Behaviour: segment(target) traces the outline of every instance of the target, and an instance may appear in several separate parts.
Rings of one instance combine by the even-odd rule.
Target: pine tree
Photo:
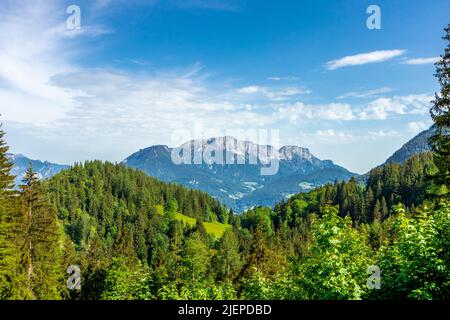
[[[386,201],[384,197],[382,197],[381,206],[381,217],[382,219],[386,218],[389,213],[389,209],[387,205]]]
[[[268,243],[269,237],[263,221],[260,221],[256,227],[256,229],[253,233],[253,237],[251,241],[248,254],[245,257],[245,263],[240,273],[240,278],[250,278],[254,272],[259,272],[266,277],[272,277],[281,272],[283,272],[286,265],[286,258],[280,250],[275,250],[270,247]]]
[[[435,99],[432,101],[433,105],[430,111],[431,115],[436,127],[436,134],[430,138],[430,144],[435,155],[434,159],[435,163],[439,170],[439,174],[434,177],[439,184],[444,184],[450,187],[450,23],[445,29],[446,35],[442,38],[448,42],[444,52],[444,53],[436,64],[436,73],[435,75],[440,85],[440,93],[435,93]],[[445,192],[448,193],[448,188]]]
[[[39,299],[56,299],[60,298],[63,271],[61,262],[62,254],[59,243],[60,239],[57,227],[56,215],[46,199],[42,184],[30,164],[25,174],[19,197],[20,206],[19,210],[20,214],[20,224],[19,235],[21,239],[21,256],[22,266],[26,273],[27,277],[27,287],[32,297]]]
[[[125,225],[120,232],[116,242],[115,249],[115,253],[116,253],[120,256],[126,259],[129,264],[136,264],[138,259],[137,258],[134,248],[133,237],[130,229],[128,225]]]
[[[367,191],[367,201],[369,206],[372,206],[374,201],[375,196],[374,195],[373,191],[370,185],[369,184]]]
[[[84,252],[83,261],[81,268],[83,274],[82,279],[81,291],[83,299],[98,299],[104,289],[104,282],[109,262],[102,247],[101,240],[96,233],[91,240],[90,238],[89,244],[86,251]],[[67,265],[74,264],[75,260],[73,256],[69,257]],[[78,293],[77,291],[72,291],[70,295],[76,297]]]
[[[287,223],[288,225],[292,221],[293,211],[290,205],[287,205],[286,207],[284,221],[288,222]]]
[[[171,228],[169,251],[168,255],[170,258],[170,270],[167,272],[171,273],[171,278],[174,280],[179,279],[181,276],[182,267],[181,260],[181,256],[183,249],[183,231],[181,222],[177,221],[178,220],[173,220]]]
[[[15,185],[14,181],[14,177],[11,172],[13,164],[7,156],[8,148],[4,139],[5,132],[0,127],[0,299],[20,299],[28,297],[23,285],[24,279],[23,274],[20,273],[20,255],[16,236],[17,220],[16,209],[17,211],[17,205],[15,193],[12,189]]]
[[[195,228],[194,230],[198,232],[202,237],[203,238],[207,238],[208,236],[208,234],[205,227],[202,219],[200,218],[198,218],[196,222]]]
[[[382,210],[381,205],[378,199],[377,199],[374,207],[373,214],[373,219],[376,221],[381,221],[382,215]]]

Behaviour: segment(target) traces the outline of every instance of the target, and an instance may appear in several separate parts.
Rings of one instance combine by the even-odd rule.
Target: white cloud
[[[345,121],[358,120],[362,121],[367,120],[385,120],[393,116],[402,115],[424,114],[428,113],[430,106],[431,95],[423,94],[388,97],[378,98],[361,107],[353,106],[346,103],[308,104],[301,102],[277,105],[273,106],[277,109],[275,116],[281,120],[288,120],[291,124],[296,124],[307,121]]]
[[[386,138],[399,136],[400,134],[396,131],[390,130],[392,131],[377,130],[379,131],[369,131],[366,136],[364,136],[365,140],[370,139]]]
[[[298,77],[290,76],[281,77],[279,76],[273,76],[271,77],[267,77],[267,80],[278,81],[295,81],[300,79]]]
[[[397,96],[390,98],[379,98],[371,102],[360,112],[359,117],[362,120],[384,120],[393,115],[418,114],[426,114],[430,107],[430,101],[432,100],[432,96],[424,94],[416,94],[418,95]]]
[[[0,112],[6,120],[21,122],[30,122],[42,124],[49,123],[60,119],[77,105],[77,99],[87,95],[84,91],[72,88],[63,88],[57,85],[54,80],[58,75],[77,70],[76,66],[70,62],[70,58],[77,52],[71,47],[72,41],[66,37],[72,38],[83,35],[98,35],[103,32],[100,27],[86,25],[72,35],[65,27],[66,16],[56,13],[61,12],[60,5],[54,1],[36,1],[20,6],[20,11],[12,7],[3,11],[0,26],[1,31],[0,38],[0,79],[3,85],[0,89]]]
[[[164,74],[140,76],[117,71],[93,69],[74,72],[58,76],[56,82],[61,89],[68,88],[84,92],[85,96],[76,98],[70,110],[65,110],[58,119],[43,126],[37,125],[32,117],[20,118],[20,123],[32,126],[35,133],[33,139],[44,145],[49,141],[58,146],[58,150],[50,150],[49,153],[59,153],[54,161],[65,162],[95,158],[115,160],[120,160],[140,148],[155,144],[170,144],[172,133],[177,130],[192,131],[192,125],[201,121],[205,130],[216,129],[220,130],[236,128],[259,128],[272,126],[275,120],[268,114],[263,114],[246,104],[241,104],[234,102],[232,96],[228,101],[205,86],[202,81],[194,78],[185,78],[184,75]],[[24,98],[17,113],[26,113],[29,108],[35,108],[45,116],[53,111],[46,109],[46,104],[28,103]],[[4,113],[10,126],[12,118],[7,116],[12,112],[7,107]],[[71,142],[65,147],[67,140]]]
[[[337,130],[333,128],[323,128],[325,129],[320,129],[313,132],[301,132],[294,137],[287,140],[292,144],[313,146],[319,147],[344,144],[365,143],[371,143],[385,139],[390,139],[402,136],[399,132],[392,130],[386,131],[382,130],[368,131],[363,130],[347,131]]]
[[[388,93],[394,91],[390,88],[386,87],[381,87],[383,88],[379,88],[360,92],[353,91],[337,97],[337,99],[356,98],[372,98],[380,95],[384,93]]]
[[[383,62],[396,57],[400,56],[404,54],[405,50],[396,49],[398,50],[380,50],[367,53],[358,54],[350,56],[346,56],[342,58],[330,61],[326,63],[326,68],[329,70],[334,70],[345,67],[350,66],[362,65],[366,64]]]
[[[307,89],[299,87],[294,87],[272,88],[265,87],[261,86],[254,85],[245,87],[239,89],[238,92],[244,94],[259,94],[265,97],[270,100],[275,101],[280,101],[290,99],[298,95],[307,94],[311,93],[311,91]]]
[[[323,138],[326,140],[330,139],[335,142],[338,141],[342,143],[343,142],[349,142],[354,140],[355,136],[351,134],[340,131],[337,131],[333,129],[329,129],[325,130],[317,130],[316,134],[318,138]]]
[[[432,64],[437,63],[435,62],[439,61],[440,57],[429,57],[427,58],[415,58],[406,60],[403,62],[404,64],[413,65]]]
[[[408,125],[408,131],[415,134],[420,132],[424,130],[429,128],[429,124],[426,124],[428,123],[417,121],[419,122],[409,122]]]
[[[248,94],[252,94],[256,93],[261,92],[262,89],[263,91],[263,88],[258,86],[247,86],[249,87],[244,87],[239,89],[240,94],[241,93]]]
[[[91,26],[87,25],[89,26],[83,26],[79,29],[69,30],[64,27],[66,26],[62,26],[62,28],[59,28],[58,32],[60,32],[61,36],[68,38],[73,38],[83,36],[93,37],[97,37],[113,33],[114,32],[110,29],[103,26],[97,25],[99,26]]]
[[[73,63],[87,51],[76,49],[75,37],[68,38],[63,27],[66,16],[54,14],[60,11],[60,3],[48,1],[39,1],[27,4],[16,10],[5,10],[0,21],[0,107],[1,119],[18,137],[33,131],[33,136],[27,136],[31,144],[42,146],[52,141],[53,148],[48,147],[46,151],[59,157],[54,159],[61,162],[94,158],[119,160],[137,148],[154,143],[168,143],[173,129],[189,129],[193,122],[202,121],[212,127],[260,127],[274,121],[267,115],[257,113],[247,105],[235,100],[234,88],[232,94],[210,88],[199,73],[202,67],[197,64],[187,70],[153,74],[138,73],[134,74],[118,70],[96,68],[92,69],[83,68]],[[77,36],[93,35],[93,28]],[[23,145],[25,140],[21,139],[15,145]],[[70,146],[64,147],[69,140]]]
[[[287,120],[293,124],[295,124],[309,120],[315,120],[319,121],[321,120],[336,121],[341,120],[343,121],[354,120],[355,116],[350,105],[346,104],[334,103],[321,105],[305,104],[301,102],[298,102],[293,104],[278,107],[277,116],[280,120]]]

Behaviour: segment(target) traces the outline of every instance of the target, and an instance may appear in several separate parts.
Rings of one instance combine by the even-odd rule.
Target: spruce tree
[[[445,29],[445,36],[442,38],[448,42],[447,46],[444,51],[444,53],[436,64],[436,73],[435,75],[440,85],[440,92],[435,94],[435,98],[432,102],[433,105],[430,111],[432,119],[435,123],[436,130],[436,134],[430,138],[430,144],[435,156],[434,159],[435,163],[439,170],[439,174],[435,175],[435,179],[438,184],[443,184],[450,187],[450,23]],[[448,189],[443,192],[448,194]]]
[[[13,164],[7,155],[8,147],[4,139],[5,133],[0,126],[0,300],[5,299],[21,299],[27,297],[23,284],[25,280],[20,272],[20,255],[16,236],[17,220],[17,210],[16,193],[12,190],[15,184],[14,177],[11,172]]]
[[[59,243],[60,239],[57,227],[56,215],[53,211],[46,197],[42,184],[30,164],[24,176],[19,198],[20,226],[18,230],[18,234],[21,239],[21,257],[22,267],[26,274],[27,278],[27,287],[32,297],[39,299],[59,299],[62,288],[62,276],[63,274],[61,261],[62,255]]]
[[[132,231],[129,226],[125,224],[118,236],[115,246],[115,250],[114,251],[118,256],[123,257],[125,261],[131,265],[136,265],[138,259],[135,252]]]
[[[379,200],[377,198],[373,211],[373,220],[376,221],[381,221],[382,217],[382,208]]]

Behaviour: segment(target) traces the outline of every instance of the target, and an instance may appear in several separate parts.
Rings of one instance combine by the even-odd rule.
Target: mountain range
[[[15,181],[17,187],[21,184],[26,171],[31,164],[39,179],[45,179],[50,177],[69,167],[68,165],[64,165],[51,163],[47,161],[33,160],[26,157],[20,154],[10,154],[6,154],[14,164],[12,172],[16,177]]]
[[[256,205],[262,205],[271,206],[275,203],[296,193],[309,191],[321,185],[338,180],[347,180],[358,175],[334,163],[330,160],[321,160],[314,156],[308,149],[297,146],[284,146],[278,149],[267,145],[260,145],[247,141],[241,141],[231,137],[218,137],[214,138],[189,141],[174,149],[164,145],[156,145],[137,151],[125,159],[123,163],[131,167],[139,169],[154,177],[166,182],[178,183],[191,188],[198,189],[207,192],[238,213]],[[32,160],[22,155],[8,154],[14,163],[13,174],[17,176],[16,185],[20,184],[24,174],[30,163],[41,179],[48,178],[70,166],[51,163],[47,161]],[[429,151],[428,138],[435,133],[435,128],[431,127],[417,135],[406,143],[389,158],[385,163],[396,162],[401,163],[415,154]],[[222,159],[225,164],[208,161],[196,161],[195,157],[209,152],[210,158]],[[263,175],[261,171],[270,166],[271,161],[277,161],[278,167],[274,175]],[[184,159],[184,163],[178,165],[173,160],[174,154]],[[231,163],[226,160],[232,159]],[[233,163],[244,163],[237,165]]]
[[[307,191],[323,184],[336,180],[347,180],[355,174],[329,160],[321,160],[314,156],[308,149],[296,146],[284,146],[279,149],[266,145],[260,145],[247,141],[240,141],[232,137],[218,137],[207,139],[190,141],[175,149],[162,145],[153,146],[138,151],[124,160],[126,165],[142,170],[148,174],[166,182],[176,182],[191,188],[199,189],[207,192],[220,200],[226,205],[236,211],[240,212],[255,205],[272,205],[276,202],[295,193]],[[220,164],[204,161],[194,162],[194,153],[202,154],[213,149],[219,154],[219,159],[233,159],[236,163],[239,159],[246,164]],[[172,153],[181,150],[191,150],[191,158],[185,163],[176,165],[172,159]],[[270,161],[278,161],[278,170],[271,175],[261,175],[263,168],[268,168]],[[251,163],[250,159],[258,159]],[[231,144],[235,148],[228,148]]]

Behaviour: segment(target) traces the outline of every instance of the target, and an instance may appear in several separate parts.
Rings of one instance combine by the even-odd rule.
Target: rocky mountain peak
[[[289,161],[294,159],[295,158],[299,158],[311,161],[312,159],[313,161],[314,157],[310,152],[309,149],[297,146],[289,145],[285,146],[284,146],[279,149],[280,159]]]

